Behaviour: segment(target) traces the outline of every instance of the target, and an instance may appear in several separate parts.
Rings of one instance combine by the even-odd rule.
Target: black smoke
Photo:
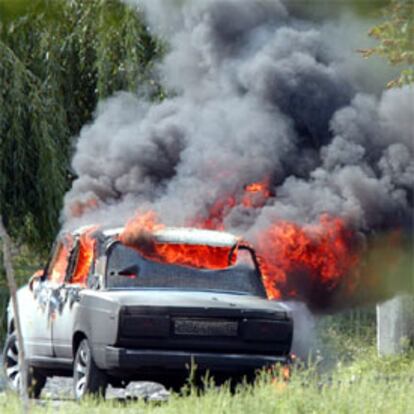
[[[208,216],[209,207],[218,199],[242,192],[246,184],[265,179],[271,183],[272,197],[263,208],[252,211],[240,206],[230,209],[224,219],[225,228],[253,240],[259,230],[278,220],[289,220],[302,224],[315,223],[325,213],[343,218],[351,227],[368,235],[397,229],[411,236],[413,227],[414,149],[414,90],[410,86],[378,93],[385,82],[377,65],[361,64],[362,60],[355,51],[355,31],[360,38],[364,24],[349,16],[336,19],[306,19],[276,0],[129,1],[130,5],[144,7],[152,32],[168,40],[169,50],[157,67],[157,75],[171,96],[159,104],[134,94],[122,92],[100,104],[93,122],[81,130],[72,166],[78,177],[65,198],[63,217],[66,228],[90,222],[121,226],[138,209],[153,208],[165,224],[184,225],[196,217]],[[73,212],[83,205],[93,205],[81,217]]]
[[[302,222],[312,222],[325,212],[343,216],[359,229],[412,226],[413,188],[414,182],[413,91],[410,87],[384,92],[381,96],[369,95],[358,90],[337,50],[340,46],[345,50],[346,41],[341,45],[330,43],[325,24],[315,24],[289,15],[287,9],[279,1],[223,0],[206,0],[165,6],[165,2],[142,2],[154,30],[169,36],[170,48],[157,70],[172,97],[156,104],[128,93],[121,93],[100,105],[93,123],[82,129],[72,165],[78,176],[66,198],[64,217],[66,223],[73,223],[71,208],[74,203],[95,199],[100,208],[87,214],[82,220],[123,220],[138,207],[151,205],[166,223],[182,224],[195,215],[203,212],[218,197],[241,190],[245,184],[270,176],[277,196],[252,222],[247,222],[247,228],[274,217]],[[241,222],[228,217],[228,225]]]

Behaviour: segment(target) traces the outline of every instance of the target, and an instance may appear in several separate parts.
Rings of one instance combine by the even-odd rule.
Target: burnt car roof
[[[161,243],[182,244],[205,245],[216,247],[227,247],[231,248],[239,243],[240,238],[230,233],[222,231],[207,230],[194,228],[180,227],[165,227],[165,228],[154,231],[153,235],[156,240]],[[100,230],[104,237],[113,238],[121,234],[124,228],[122,227]],[[74,236],[80,235],[94,228],[96,226],[84,226],[72,232]]]

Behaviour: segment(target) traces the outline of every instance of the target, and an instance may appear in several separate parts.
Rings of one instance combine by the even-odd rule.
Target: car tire
[[[78,346],[74,362],[73,373],[73,386],[75,398],[79,400],[83,399],[86,396],[90,396],[100,398],[105,398],[106,389],[108,384],[108,379],[106,374],[97,367],[93,358],[91,348],[87,339],[83,339]]]
[[[7,385],[9,389],[15,392],[19,392],[21,381],[21,373],[19,367],[19,348],[16,334],[12,333],[6,340],[3,352],[3,366]],[[40,397],[41,392],[45,385],[47,377],[41,373],[41,371],[34,367],[28,364],[26,373],[27,377],[26,381],[28,389],[28,397],[36,399]]]

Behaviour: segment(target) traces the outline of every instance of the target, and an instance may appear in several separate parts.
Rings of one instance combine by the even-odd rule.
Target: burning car
[[[28,371],[29,392],[32,397],[39,397],[48,376],[73,376],[74,395],[78,400],[89,394],[104,396],[108,383],[119,388],[132,380],[147,380],[159,382],[174,389],[179,389],[188,377],[189,371],[193,365],[200,376],[208,372],[219,382],[230,379],[252,378],[257,369],[279,363],[288,364],[294,326],[286,305],[267,299],[261,276],[260,267],[254,250],[231,233],[185,228],[156,228],[133,237],[122,229],[99,230],[95,227],[87,227],[74,232],[63,233],[58,237],[45,270],[32,276],[28,284],[19,290],[18,295]],[[8,316],[8,334],[3,357],[8,382],[11,388],[19,389],[20,376],[14,318],[9,305]]]

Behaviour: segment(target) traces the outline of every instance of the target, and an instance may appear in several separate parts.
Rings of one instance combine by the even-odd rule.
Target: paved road
[[[132,399],[144,399],[158,401],[163,401],[167,399],[169,394],[167,390],[162,385],[148,382],[133,382],[128,385],[126,389],[113,388],[109,386],[107,391],[106,398],[109,399],[114,399],[114,398],[123,400]],[[47,383],[42,393],[42,397],[50,399],[73,399],[72,382],[71,378],[54,377],[48,379]]]
[[[108,389],[106,399],[119,399],[123,400],[136,399],[144,399],[152,401],[163,401],[167,399],[169,394],[167,390],[162,385],[148,382],[131,382],[126,389],[116,389],[108,386]],[[56,400],[64,400],[73,399],[72,382],[72,378],[54,377],[53,378],[49,378],[42,392],[42,398],[46,398]],[[5,382],[3,368],[0,361],[0,393],[5,391]]]

